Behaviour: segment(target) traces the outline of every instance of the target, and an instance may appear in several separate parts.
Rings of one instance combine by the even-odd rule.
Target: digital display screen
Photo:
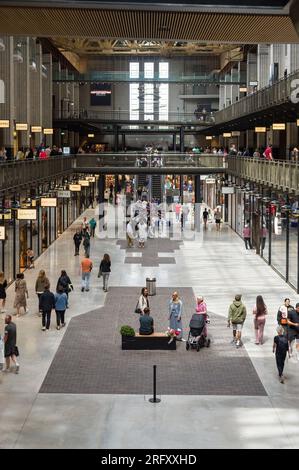
[[[111,88],[111,84],[107,83],[95,83],[90,85],[90,102],[91,106],[111,106],[111,96],[112,92]]]

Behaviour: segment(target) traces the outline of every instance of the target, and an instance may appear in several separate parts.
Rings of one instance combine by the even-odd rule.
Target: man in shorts
[[[288,337],[290,346],[295,339],[296,343],[296,351],[298,362],[299,360],[299,303],[296,303],[296,308],[288,312],[288,316],[287,320],[288,326]]]
[[[233,339],[232,344],[235,344],[236,348],[238,348],[242,345],[241,341],[241,337],[243,325],[246,318],[246,309],[245,305],[241,301],[241,297],[243,297],[239,294],[235,296],[235,299],[229,308],[228,319],[228,328],[232,323],[233,331]]]

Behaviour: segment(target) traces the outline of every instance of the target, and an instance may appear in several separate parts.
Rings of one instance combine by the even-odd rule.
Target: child
[[[273,353],[275,353],[276,358],[276,362],[279,375],[279,379],[281,383],[284,383],[283,370],[287,351],[290,357],[289,349],[289,345],[287,337],[284,334],[284,330],[282,326],[278,326],[277,328],[278,336],[274,337],[273,349]]]

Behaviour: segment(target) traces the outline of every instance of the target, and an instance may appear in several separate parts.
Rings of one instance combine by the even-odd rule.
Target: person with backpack
[[[245,321],[247,312],[245,305],[241,301],[242,296],[236,294],[235,299],[229,308],[228,321],[227,325],[229,328],[232,324],[233,332],[233,339],[231,343],[235,345],[237,349],[242,345],[241,341],[241,337],[243,325]]]
[[[85,252],[85,257],[89,257],[90,255],[90,238],[88,233],[85,233],[84,240],[83,239],[83,244]]]
[[[289,345],[288,340],[284,334],[284,330],[282,326],[278,326],[277,331],[278,335],[274,337],[273,348],[273,353],[275,353],[276,363],[277,366],[280,383],[284,384],[284,378],[283,373],[286,355],[288,352],[289,358],[290,356]]]
[[[290,301],[289,297],[284,299],[284,304],[279,307],[277,314],[277,321],[278,325],[283,327],[285,336],[288,336],[288,312],[294,310],[294,306],[290,305]]]
[[[71,281],[65,270],[63,270],[62,269],[61,274],[57,282],[56,291],[57,293],[59,287],[62,287],[64,293],[66,294],[67,298],[70,291],[73,290],[73,286]]]
[[[57,291],[54,297],[55,297],[55,308],[57,324],[56,329],[60,331],[60,327],[64,327],[65,325],[65,311],[67,307],[68,309],[68,298],[62,286],[60,284],[57,289]]]

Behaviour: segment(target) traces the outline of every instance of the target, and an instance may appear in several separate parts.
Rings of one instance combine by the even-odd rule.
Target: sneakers
[[[18,363],[15,368],[15,374],[18,374],[19,372],[20,367]]]
[[[63,323],[62,322],[61,327],[65,327],[65,325],[67,324]]]
[[[60,326],[57,326],[56,329],[59,330],[60,330]]]
[[[46,327],[42,327],[42,331],[45,331],[46,329]]]
[[[86,288],[85,290],[88,292],[90,290]]]
[[[239,340],[236,342],[236,348],[240,348],[242,344],[241,343]]]
[[[1,313],[5,313],[7,311],[5,309],[1,309]]]
[[[231,345],[235,345],[236,343],[237,342],[233,339],[230,343]]]
[[[284,379],[283,375],[281,377],[280,375],[279,381],[280,379],[280,383],[284,384]]]
[[[83,291],[85,290],[83,286],[81,289],[81,292],[85,292]]]

